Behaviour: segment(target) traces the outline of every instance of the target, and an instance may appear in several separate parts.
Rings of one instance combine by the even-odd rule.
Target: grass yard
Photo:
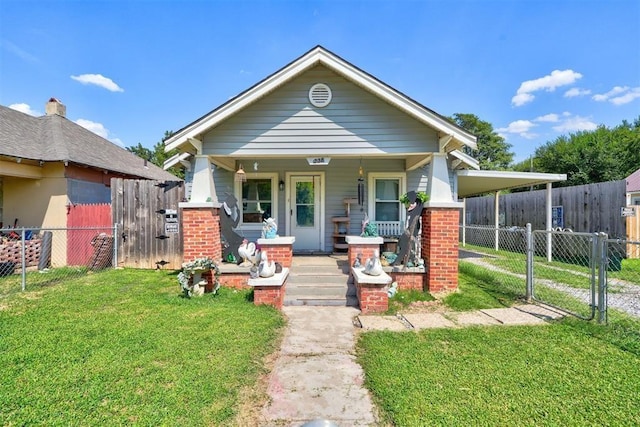
[[[251,408],[253,398],[260,398],[257,384],[264,371],[264,358],[276,349],[285,320],[277,310],[264,306],[256,307],[249,301],[250,293],[222,289],[219,295],[188,299],[181,297],[176,276],[163,271],[111,270],[32,291],[5,295],[0,301],[0,425],[236,425],[243,409]]]
[[[446,425],[529,426],[640,425],[640,321],[612,311],[609,315],[609,325],[599,325],[569,317],[561,321],[543,326],[479,327],[427,330],[416,332],[369,332],[361,334],[358,344],[358,359],[365,371],[367,385],[389,423],[400,426]],[[460,275],[460,292],[445,299],[445,303],[457,310],[510,306],[520,293],[506,286],[500,275],[477,268],[462,268]]]

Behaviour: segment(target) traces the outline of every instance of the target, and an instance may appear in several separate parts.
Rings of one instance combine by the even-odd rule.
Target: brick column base
[[[388,285],[361,283],[363,284],[357,284],[357,295],[360,309],[363,314],[384,312],[388,310],[388,296],[387,291]]]
[[[278,309],[282,309],[284,301],[286,283],[282,285],[278,287],[270,286],[253,286],[254,290],[254,305],[269,305],[273,306]]]
[[[426,274],[426,287],[429,292],[434,293],[452,292],[458,288],[458,256],[459,234],[459,208],[446,208],[428,207],[423,210],[422,217],[422,236],[421,240],[422,256],[425,262]]]
[[[274,261],[280,263],[285,268],[290,268],[292,264],[293,250],[293,245],[295,241],[295,237],[291,236],[284,236],[269,239],[263,238],[257,240],[257,244],[261,251],[267,252],[268,261]]]
[[[188,203],[180,204],[182,216],[183,256],[183,262],[190,262],[195,259],[208,257],[219,263],[222,259],[219,217],[219,208],[207,206],[205,207],[201,206],[191,207]]]

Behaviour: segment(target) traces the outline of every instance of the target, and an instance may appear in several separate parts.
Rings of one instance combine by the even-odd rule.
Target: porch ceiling
[[[502,190],[525,187],[536,185],[563,181],[567,179],[566,174],[556,174],[525,172],[497,171],[475,170],[457,170],[458,186],[458,198],[464,198]]]

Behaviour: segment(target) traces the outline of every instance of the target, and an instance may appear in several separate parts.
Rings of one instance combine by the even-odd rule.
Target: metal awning
[[[497,191],[563,181],[567,179],[566,174],[558,174],[527,172],[500,171],[478,170],[457,170],[458,186],[458,198],[464,198],[489,193],[493,193]]]

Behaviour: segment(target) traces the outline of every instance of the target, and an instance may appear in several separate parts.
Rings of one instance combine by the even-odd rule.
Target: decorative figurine
[[[265,278],[272,277],[275,273],[276,266],[274,261],[269,262],[268,260],[267,251],[261,251],[260,262],[258,269],[258,273],[260,277]]]
[[[245,238],[242,243],[238,249],[238,252],[243,261],[239,266],[246,267],[251,267],[255,262],[256,245],[252,242],[250,242]]]
[[[362,266],[361,263],[362,254],[360,253],[358,253],[354,261],[353,266],[354,268],[358,268]]]
[[[380,261],[379,254],[379,250],[374,250],[374,256],[368,259],[365,264],[364,273],[369,275],[376,276],[383,274],[383,269]]]
[[[262,238],[266,238],[269,239],[277,237],[277,229],[278,229],[277,225],[276,220],[271,217],[269,217],[263,221]]]

